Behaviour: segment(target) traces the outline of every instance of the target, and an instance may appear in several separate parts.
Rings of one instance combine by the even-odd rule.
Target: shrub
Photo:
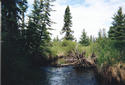
[[[97,40],[96,44],[95,47],[96,45],[95,50],[98,57],[97,60],[99,65],[104,64],[102,63],[112,65],[120,61],[120,57],[119,59],[120,54],[119,49],[118,51],[115,47],[115,41],[111,40],[107,38],[103,38],[105,39],[101,39]]]
[[[66,56],[75,51],[75,50],[77,43],[73,41],[68,40],[64,40],[62,41],[53,41],[52,43],[51,52],[52,50],[52,55],[55,56]]]

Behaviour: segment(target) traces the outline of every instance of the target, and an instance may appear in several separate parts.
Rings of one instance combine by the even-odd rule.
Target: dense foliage
[[[28,7],[27,4],[27,0],[2,0],[2,85],[40,85],[40,65],[44,63],[43,61],[46,61],[45,57],[46,52],[49,52],[48,48],[50,40],[50,33],[47,31],[49,30],[51,25],[51,21],[49,17],[50,15],[51,7],[50,0],[34,0],[33,10],[32,11],[31,15],[29,15],[28,26],[27,25],[25,21],[25,14]]]

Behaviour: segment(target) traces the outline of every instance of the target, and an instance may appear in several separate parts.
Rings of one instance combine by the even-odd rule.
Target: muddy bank
[[[97,79],[98,79],[100,84],[103,85],[125,85],[125,65],[121,64],[115,64],[117,65],[109,66],[103,66],[102,68],[98,68],[95,70],[94,70],[96,74]]]

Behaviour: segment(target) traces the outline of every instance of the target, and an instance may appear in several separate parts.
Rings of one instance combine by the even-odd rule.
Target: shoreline
[[[54,63],[49,65],[49,66],[56,67],[64,67],[73,66],[74,69],[79,70],[88,70],[86,69],[90,70],[94,70],[92,71],[94,72],[97,79],[101,85],[125,85],[125,64],[123,63],[118,63],[111,66],[112,65],[105,65],[101,67],[102,66],[98,66],[98,64],[93,64],[91,65],[95,67],[85,67],[81,65],[77,64],[77,66],[75,63],[65,62],[65,58],[64,61],[64,63],[59,64],[61,63]]]
[[[102,67],[96,67],[98,66],[94,67],[80,67],[76,68],[74,65],[75,64],[66,63],[68,64],[59,64],[51,65],[49,66],[58,67],[63,67],[74,66],[73,68],[77,70],[87,70],[85,69],[93,70],[93,72],[94,72],[97,79],[101,85],[125,85],[125,68],[122,68],[114,66],[107,66],[100,68]],[[114,69],[116,70],[113,70]]]
[[[106,67],[102,67],[101,69],[99,68],[98,67],[95,71],[96,78],[98,79],[99,82],[100,80],[101,85],[125,85],[125,69],[119,68],[115,66],[108,66]]]

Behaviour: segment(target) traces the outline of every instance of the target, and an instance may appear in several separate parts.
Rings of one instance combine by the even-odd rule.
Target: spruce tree
[[[19,24],[20,22],[19,26],[20,24],[20,30],[21,36],[24,40],[26,37],[26,32],[25,28],[26,28],[25,18],[25,14],[27,10],[28,6],[28,4],[27,0],[21,0],[18,4],[20,11],[20,19]]]
[[[125,16],[122,11],[122,10],[121,6],[115,15],[114,14],[113,20],[114,20],[111,27],[110,26],[109,34],[109,38],[113,39],[114,40],[125,40]]]
[[[79,42],[79,43],[83,45],[84,46],[88,46],[90,44],[89,39],[85,31],[85,30],[84,28]]]
[[[20,14],[21,20],[20,18],[21,22],[20,23],[21,29],[24,29],[25,27],[25,13],[28,7],[27,5],[27,3],[28,5],[27,0],[21,0],[18,4],[20,11],[21,16]]]
[[[58,35],[52,40],[54,41],[58,41],[56,42],[60,41]]]
[[[109,38],[113,40],[115,40],[115,45],[114,45],[116,48],[117,49],[120,51],[120,55],[123,56],[125,55],[125,47],[124,49],[125,45],[125,16],[122,11],[122,8],[120,7],[115,15],[114,14],[113,20],[114,20],[111,27],[110,26],[109,33]],[[124,57],[123,59],[125,59]]]
[[[41,19],[42,19],[41,25],[42,23],[41,28],[41,36],[44,36],[40,39],[42,39],[41,45],[45,46],[46,45],[50,42],[51,39],[50,36],[51,33],[48,31],[52,29],[51,26],[52,22],[50,18],[50,12],[54,10],[51,9],[52,4],[51,6],[50,2],[51,4],[52,0],[41,0],[40,8],[43,9],[43,12],[41,12],[41,17],[42,15]],[[43,3],[43,4],[42,5],[42,3]]]
[[[50,2],[52,1],[49,0],[34,0],[34,3],[32,13],[29,17],[28,27],[27,34],[27,47],[29,48],[27,48],[32,56],[34,56],[35,54],[35,56],[43,54],[41,55],[45,55],[46,51],[50,50],[48,49],[49,43],[51,39],[50,36],[50,32],[49,32],[52,22],[50,18],[50,12],[52,11]]]
[[[106,33],[104,28],[102,29],[100,29],[98,33],[98,37],[99,39],[106,38]]]
[[[31,15],[29,16],[28,27],[26,34],[27,38],[26,40],[28,40],[26,42],[27,52],[31,57],[32,55],[32,57],[34,61],[34,57],[37,56],[37,55],[39,51],[41,39],[40,32],[42,30],[38,30],[41,28],[41,20],[40,11],[41,13],[40,5],[40,1],[36,0],[34,0],[33,9]]]
[[[8,85],[12,84],[13,85],[17,85],[20,83],[17,83],[22,81],[21,79],[23,76],[19,74],[23,74],[22,70],[24,66],[20,67],[22,64],[23,63],[19,63],[22,62],[21,59],[23,57],[20,55],[24,53],[20,52],[20,49],[24,48],[20,46],[20,42],[19,41],[20,37],[19,26],[18,22],[20,18],[19,13],[20,15],[20,10],[18,6],[17,7],[18,1],[19,0],[2,0],[2,44],[1,42],[2,46],[2,53],[1,51],[2,57],[2,85]],[[20,78],[17,77],[21,76],[20,77]]]
[[[96,40],[95,37],[91,35],[90,35],[89,39],[90,43],[92,42],[93,44]]]
[[[18,23],[17,24],[19,17],[20,19],[19,14],[19,9],[16,4],[18,4],[17,0],[9,1],[11,0],[2,0],[2,28],[5,28],[1,30],[3,31],[2,32],[3,38],[1,39],[9,40],[13,39],[16,40],[16,38],[17,38],[19,34]],[[4,33],[5,31],[5,35]],[[4,38],[5,37],[7,38]]]
[[[72,34],[74,32],[71,30],[72,24],[72,20],[71,22],[72,16],[71,15],[69,6],[68,5],[65,11],[64,20],[64,25],[62,29],[62,33],[65,33],[65,37],[63,37],[67,40],[74,40],[74,38]]]
[[[100,29],[98,33],[98,36],[100,40],[102,37],[102,30]]]
[[[19,41],[20,43],[20,47],[24,47],[21,49],[21,53],[22,51],[25,56],[26,52],[25,54],[26,48],[25,49],[26,42],[26,30],[27,28],[25,20],[26,13],[28,6],[28,4],[27,0],[19,0],[18,3],[18,5],[17,5],[20,11],[19,12],[20,19],[18,20],[20,35]]]

